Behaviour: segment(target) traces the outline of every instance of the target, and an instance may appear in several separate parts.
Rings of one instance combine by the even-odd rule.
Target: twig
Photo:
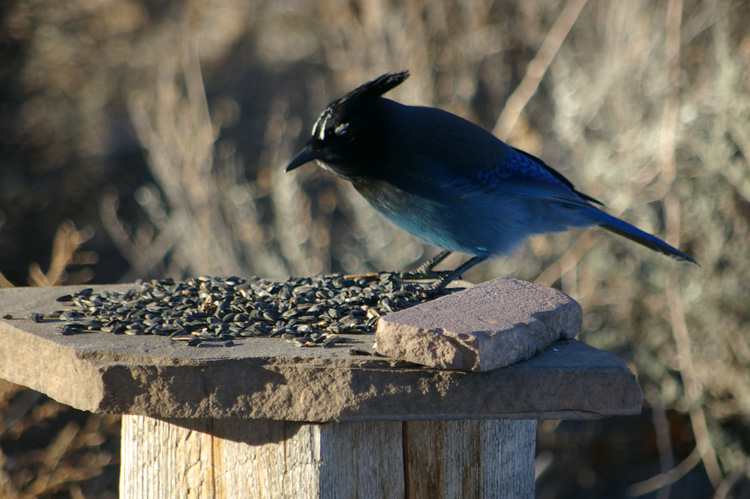
[[[660,161],[662,168],[660,180],[666,191],[664,202],[667,241],[674,246],[679,246],[680,221],[679,216],[680,209],[678,197],[674,194],[673,185],[676,174],[675,144],[676,140],[679,105],[678,86],[680,67],[679,62],[681,29],[683,10],[683,0],[668,0],[665,52],[667,69],[666,94],[662,119],[662,130],[660,144]],[[672,327],[672,334],[676,345],[685,394],[690,406],[689,413],[696,441],[696,447],[699,452],[709,479],[715,489],[721,484],[723,478],[714,449],[711,443],[705,416],[701,403],[702,389],[695,371],[691,349],[691,343],[687,326],[682,298],[679,292],[677,276],[671,275],[666,292]]]
[[[276,219],[275,224],[276,239],[287,266],[293,273],[307,275],[308,271],[308,252],[306,243],[310,236],[312,221],[310,213],[310,199],[302,190],[296,173],[292,175],[286,175],[282,172],[273,175],[271,186],[271,198]],[[272,113],[269,119],[265,134],[265,142],[277,145],[271,153],[270,164],[279,164],[277,150],[290,150],[289,143],[291,138],[287,132],[284,118],[287,113],[286,104],[279,101],[272,104]]]
[[[688,457],[668,472],[662,473],[642,482],[637,483],[631,486],[627,490],[628,496],[633,497],[641,496],[652,492],[670,484],[674,483],[680,479],[696,466],[701,460],[701,456],[697,446],[688,456]]]
[[[0,288],[10,288],[15,287],[11,282],[6,279],[4,275],[0,272]]]
[[[750,475],[750,458],[748,458],[743,467],[735,471],[726,477],[716,489],[714,496],[714,499],[724,499],[733,487],[743,476]]]
[[[682,299],[679,293],[677,278],[672,276],[666,291],[672,326],[672,332],[677,348],[679,363],[679,370],[683,380],[685,395],[690,407],[689,414],[696,441],[696,447],[700,453],[708,476],[714,488],[718,487],[723,479],[715,452],[711,442],[704,411],[700,401],[702,390],[696,374],[692,359],[691,344],[686,322]]]
[[[521,82],[507,100],[504,108],[493,129],[493,134],[503,140],[507,139],[526,105],[537,89],[548,68],[578,17],[587,0],[569,0],[566,4],[548,33],[536,55],[529,64]]]
[[[675,464],[670,437],[670,431],[669,422],[666,416],[666,411],[658,390],[653,384],[649,384],[646,390],[646,397],[652,409],[652,417],[659,457],[661,472],[663,474],[674,468]],[[663,484],[665,485],[658,490],[657,499],[665,499],[670,496],[671,482]]]
[[[139,140],[148,153],[148,166],[165,196],[169,221],[157,228],[178,229],[165,235],[161,229],[158,237],[149,248],[141,248],[150,267],[171,250],[168,264],[175,272],[208,273],[236,274],[241,272],[237,244],[221,211],[222,201],[212,170],[215,133],[210,118],[200,66],[199,50],[200,26],[190,9],[185,16],[175,28],[175,36],[165,36],[163,42],[174,50],[158,66],[153,74],[146,73],[142,79],[151,78],[154,82],[154,88],[139,84],[129,92],[126,101],[131,120]]]
[[[154,238],[147,246],[142,248],[134,243],[117,215],[118,196],[115,190],[107,190],[101,197],[99,211],[103,226],[120,253],[128,262],[137,277],[144,277],[150,275],[156,267],[162,264],[167,254],[172,251],[180,236],[184,231],[187,224],[181,212],[175,213],[163,223],[159,224],[159,230]]]
[[[100,200],[99,212],[102,223],[105,230],[114,244],[118,249],[120,253],[140,275],[144,274],[147,267],[145,255],[132,242],[126,230],[117,215],[117,210],[119,198],[116,192],[112,190],[109,190],[104,192]]]
[[[58,227],[53,240],[49,271],[45,274],[37,263],[33,263],[29,265],[29,281],[31,285],[41,287],[50,286],[62,283],[67,267],[74,263],[76,253],[80,245],[90,238],[91,236],[77,230],[75,226],[71,220],[64,220]]]

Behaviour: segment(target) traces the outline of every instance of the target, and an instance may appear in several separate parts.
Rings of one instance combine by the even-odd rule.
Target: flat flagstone
[[[86,333],[62,336],[59,322],[34,322],[28,319],[31,313],[49,313],[62,307],[54,298],[84,288],[80,287],[0,289],[0,315],[14,318],[0,320],[0,377],[38,390],[61,402],[87,411],[132,414],[166,418],[241,418],[317,422],[341,421],[485,419],[589,419],[612,415],[637,414],[641,407],[641,392],[634,376],[619,358],[574,340],[557,342],[529,360],[501,369],[477,373],[427,368],[391,358],[351,355],[350,348],[372,348],[374,334],[344,335],[348,342],[328,348],[299,348],[279,338],[250,338],[238,340],[233,347],[189,347],[165,337],[116,335],[109,333]],[[96,286],[95,290],[126,290],[130,285]]]
[[[492,280],[465,290],[388,315],[380,320],[376,331],[378,352],[386,356],[408,361],[435,368],[474,371],[488,371],[508,366],[532,357],[556,341],[573,339],[581,329],[582,313],[580,305],[564,293],[548,287],[508,278]]]

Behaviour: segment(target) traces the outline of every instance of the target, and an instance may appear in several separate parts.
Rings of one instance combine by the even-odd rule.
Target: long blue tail
[[[598,225],[607,230],[627,238],[651,249],[671,257],[677,260],[692,263],[698,265],[697,261],[688,255],[663,241],[657,237],[647,233],[624,221],[595,208],[592,209],[595,220],[599,221]]]

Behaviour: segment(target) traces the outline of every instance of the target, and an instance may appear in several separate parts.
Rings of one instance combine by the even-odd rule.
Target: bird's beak
[[[308,144],[287,166],[285,170],[287,172],[291,171],[319,157],[319,154],[311,149],[311,148]]]

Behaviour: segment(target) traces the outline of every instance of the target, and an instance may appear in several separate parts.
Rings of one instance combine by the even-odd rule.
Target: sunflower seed
[[[378,318],[384,314],[432,299],[439,294],[429,292],[429,285],[403,282],[395,272],[382,272],[377,274],[358,276],[331,275],[288,279],[279,283],[255,277],[245,279],[235,276],[226,278],[202,276],[177,282],[170,278],[148,281],[138,280],[132,289],[124,292],[100,291],[89,288],[57,298],[71,308],[47,314],[34,313],[29,317],[36,322],[60,320],[64,323],[59,331],[63,334],[74,334],[86,331],[96,331],[114,334],[170,336],[174,340],[197,346],[203,341],[221,341],[231,345],[239,338],[265,336],[282,337],[305,346],[321,345],[328,347],[347,340],[336,335],[343,333],[356,334],[373,332]]]

